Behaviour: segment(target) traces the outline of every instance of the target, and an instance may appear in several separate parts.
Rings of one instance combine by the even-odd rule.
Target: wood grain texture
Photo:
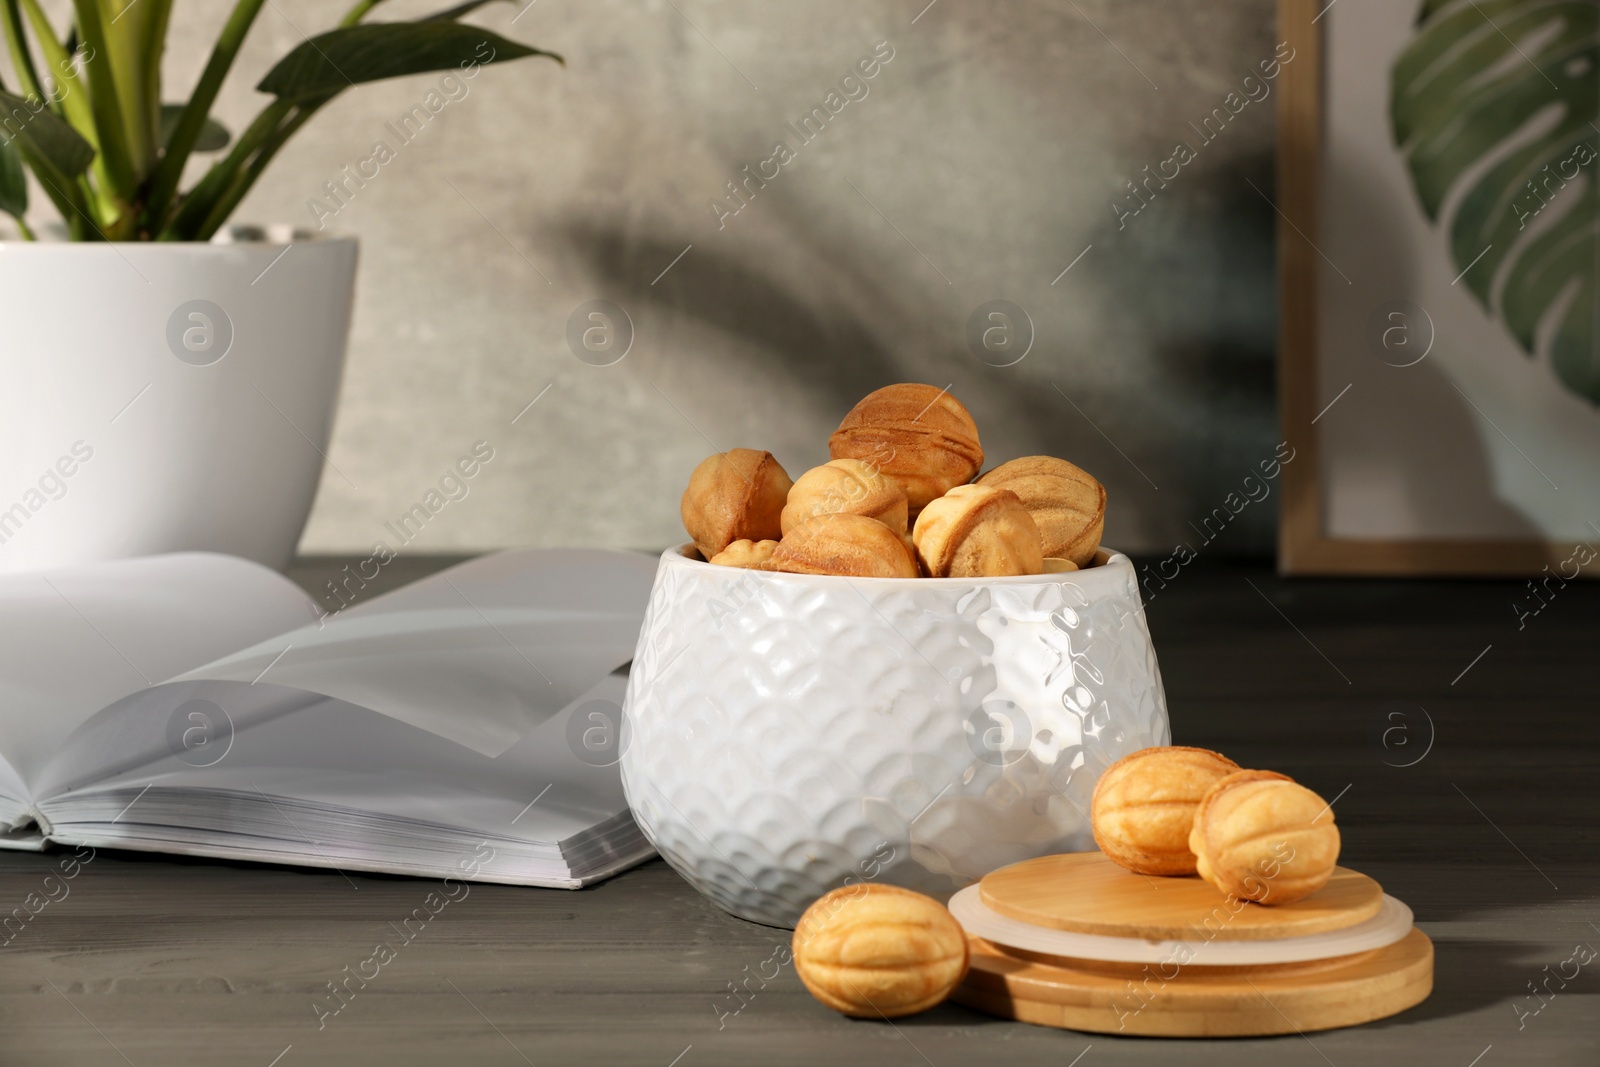
[[[1193,939],[1232,941],[1260,941],[1309,935],[1347,928],[1374,917],[1381,907],[1383,890],[1371,877],[1339,866],[1325,887],[1305,899],[1270,907],[1240,900],[1230,904],[1223,893],[1198,877],[1141,876],[1117,866],[1099,851],[1040,857],[993,872],[980,881],[980,897],[989,908],[1010,918],[1054,929],[1107,936],[1160,940]]]
[[[1335,802],[1345,862],[1409,904],[1436,947],[1435,991],[1423,1004],[1384,1021],[1324,1033],[1216,1041],[1114,1037],[1008,1022],[954,1003],[890,1024],[843,1018],[810,998],[779,950],[790,936],[722,914],[658,860],[582,892],[477,886],[426,926],[320,1030],[313,1006],[347,965],[356,968],[433,887],[412,879],[103,852],[0,947],[0,1066],[124,1065],[192,1067],[285,1067],[615,1064],[668,1067],[804,1065],[1069,1067],[1102,1067],[1469,1066],[1592,1067],[1600,1017],[1600,960],[1541,1001],[1528,991],[1584,942],[1600,949],[1595,903],[1600,897],[1600,723],[1595,713],[1593,655],[1600,642],[1600,586],[1571,586],[1522,631],[1508,607],[1523,583],[1280,580],[1267,562],[1232,564],[1202,558],[1160,586],[1146,604],[1178,743],[1223,750],[1247,766],[1277,767]],[[0,853],[0,915],[25,906],[61,857]],[[318,561],[316,586],[346,561]],[[413,575],[438,562],[401,556]]]
[[[1424,1001],[1433,987],[1433,943],[1415,929],[1405,939],[1391,946],[1333,960],[1265,967],[1210,968],[1184,966],[1180,963],[1134,966],[1040,959],[1010,952],[980,939],[972,939],[972,967],[955,997],[960,1003],[994,1014],[1036,1024],[1099,1033],[1171,1037],[1238,1037],[1312,1032],[1355,1025],[1394,1015]]]

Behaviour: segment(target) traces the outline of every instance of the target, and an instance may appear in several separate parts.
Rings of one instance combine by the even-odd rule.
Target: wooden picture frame
[[[1572,555],[1573,546],[1529,540],[1427,539],[1412,540],[1374,540],[1333,537],[1326,532],[1318,437],[1317,342],[1319,171],[1322,150],[1324,65],[1320,16],[1333,5],[1327,0],[1278,0],[1279,37],[1296,49],[1296,60],[1284,67],[1278,88],[1277,244],[1280,285],[1279,397],[1282,434],[1297,459],[1283,467],[1277,566],[1286,575],[1450,576],[1513,577],[1536,575]]]

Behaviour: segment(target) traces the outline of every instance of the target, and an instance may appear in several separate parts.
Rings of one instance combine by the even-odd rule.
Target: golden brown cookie
[[[830,514],[818,517],[791,529],[782,539],[770,558],[766,569],[794,573],[867,577],[918,578],[917,566],[900,536],[882,523],[863,516],[848,514]]]
[[[976,485],[959,485],[931,503],[918,515],[913,534],[914,547],[923,569],[933,577],[984,577],[1042,573],[1043,559],[1038,528],[1015,494],[1008,490]]]
[[[857,459],[837,459],[805,472],[790,490],[781,517],[782,529],[786,533],[792,528],[820,515],[839,513],[857,514],[880,521],[901,536],[907,532],[908,510],[907,498],[901,486],[874,467]]]
[[[812,995],[827,1006],[846,1015],[865,1018],[898,1017],[926,1010],[943,1001],[965,976],[969,961],[967,939],[962,927],[938,901],[912,891],[878,883],[861,883],[833,890],[813,903],[800,918],[791,941],[796,972]]]
[[[1102,852],[1116,864],[1140,874],[1168,876],[1195,875],[1197,859],[1189,847],[1189,835],[1200,800],[1216,782],[1240,769],[1232,760],[1213,751],[1195,747],[1163,746],[1141,749],[1113,763],[1100,775],[1091,799],[1091,820],[1094,837]]]
[[[855,458],[878,469],[902,486],[908,500],[909,516],[913,520],[923,507],[955,486],[969,482],[982,466],[983,453],[975,423],[963,405],[947,392],[929,385],[905,383],[885,387],[866,396],[849,412],[829,440],[830,454],[835,459]]]
[[[1198,874],[1226,894],[1268,905],[1284,904],[1307,897],[1325,885],[1333,873],[1340,850],[1340,838],[1331,806],[1313,791],[1274,771],[1244,770],[1220,779],[1203,797],[1195,814],[1188,845],[1197,857]]]
[[[779,543],[775,540],[752,541],[745,538],[731,543],[720,553],[708,560],[713,564],[750,569],[767,569],[772,555]]]
[[[999,466],[981,476],[977,484],[1009,489],[1016,494],[1035,520],[1040,532],[1044,555],[1072,560],[1080,568],[1088,566],[1093,559],[1103,533],[1106,499],[1104,487],[1092,476],[1067,461],[1046,456],[1033,456],[1016,459]]]
[[[739,448],[710,456],[698,465],[681,500],[682,524],[706,561],[711,559],[736,540],[775,540],[782,536],[781,514],[792,481],[770,452]]]

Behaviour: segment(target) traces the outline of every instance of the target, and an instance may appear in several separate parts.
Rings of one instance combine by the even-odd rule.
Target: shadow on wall
[[[1272,209],[1244,179],[1268,189],[1271,158],[1257,156],[1193,178],[1164,204],[1169,221],[1146,217],[1119,233],[1109,210],[1091,237],[1100,261],[1074,279],[1094,292],[1114,337],[1127,338],[1127,351],[1097,351],[1080,343],[1043,338],[1025,367],[990,367],[973,357],[943,295],[907,276],[906,264],[794,195],[768,195],[762,207],[763,248],[779,233],[785,254],[778,264],[757,258],[750,242],[723,242],[689,231],[597,218],[566,220],[538,239],[555,239],[608,296],[666,326],[668,348],[675,319],[737,339],[719,372],[733,379],[784,382],[819,411],[842,414],[866,393],[894,380],[948,383],[974,409],[994,463],[1029,452],[1065,455],[1103,478],[1121,505],[1108,517],[1107,542],[1155,548],[1183,540],[1200,547],[1193,531],[1262,460],[1272,458],[1278,437],[1271,339],[1276,325]],[[1276,535],[1276,493],[1243,512],[1218,541],[1217,551],[1266,551]],[[650,278],[692,242],[695,248],[654,285]],[[1084,241],[1082,226],[1061,221],[1068,240]],[[647,375],[661,374],[661,352],[652,352]],[[1038,302],[1065,301],[1041,283]],[[1074,377],[1075,365],[1098,364],[1089,378]],[[813,267],[802,289],[794,273]],[[1051,384],[1063,383],[1070,404]]]
[[[1345,162],[1326,177],[1330,185],[1341,189],[1359,218],[1368,220],[1360,239],[1374,249],[1370,261],[1383,267],[1351,279],[1350,292],[1329,294],[1323,313],[1335,315],[1339,330],[1360,333],[1359,357],[1323,362],[1323,396],[1330,397],[1344,387],[1336,378],[1351,382],[1349,394],[1320,421],[1325,509],[1332,493],[1349,499],[1403,507],[1421,517],[1449,516],[1451,527],[1466,536],[1485,535],[1515,539],[1542,540],[1541,532],[1523,513],[1499,497],[1478,420],[1442,365],[1436,348],[1418,362],[1408,349],[1386,350],[1371,337],[1371,318],[1397,302],[1415,296],[1417,270],[1413,250],[1396,236],[1407,231],[1405,213],[1421,210],[1415,203],[1384,198],[1364,173]],[[1338,480],[1329,477],[1327,455],[1331,446],[1341,455]]]
[[[826,406],[837,406],[841,414],[865,394],[900,374],[890,348],[876,336],[883,316],[874,321],[843,305],[812,306],[763,264],[724,253],[716,243],[696,234],[636,232],[604,222],[584,220],[565,223],[558,236],[598,283],[597,288],[628,306],[647,309],[656,320],[680,315],[739,340],[738,365],[719,368],[740,376],[790,378],[801,391],[823,393]],[[863,298],[892,313],[894,296],[875,281],[874,273],[857,269],[862,256],[852,253],[834,267]],[[692,242],[695,249],[654,286],[647,279],[650,268],[672,261]]]
[[[1221,533],[1206,520],[1226,511],[1225,498],[1242,492],[1243,478],[1259,474],[1259,463],[1274,458],[1280,437],[1276,390],[1277,283],[1274,209],[1250,184],[1273,196],[1274,157],[1267,152],[1237,155],[1186,177],[1188,183],[1164,193],[1173,203],[1156,202],[1121,232],[1108,223],[1094,238],[1095,249],[1106,248],[1101,289],[1112,315],[1127,322],[1129,336],[1148,346],[1147,364],[1139,369],[1136,395],[1093,399],[1085,412],[1120,441],[1110,424],[1119,419],[1157,453],[1157,464],[1143,467],[1162,488],[1150,496],[1150,527],[1163,551],[1179,542],[1198,552],[1271,552],[1277,529],[1277,490],[1233,515]],[[1130,462],[1097,438],[1106,465]]]

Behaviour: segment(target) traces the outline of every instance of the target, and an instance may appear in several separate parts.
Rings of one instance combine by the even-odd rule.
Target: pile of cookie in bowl
[[[1106,501],[1104,486],[1071,462],[1048,456],[1021,456],[979,475],[985,457],[976,425],[966,407],[945,389],[904,382],[879,389],[858,402],[829,439],[831,460],[793,480],[770,452],[739,448],[710,456],[696,467],[681,501],[682,520],[701,557],[713,564],[780,572],[861,577],[992,577],[1073,571],[1093,564],[1103,530]]]

